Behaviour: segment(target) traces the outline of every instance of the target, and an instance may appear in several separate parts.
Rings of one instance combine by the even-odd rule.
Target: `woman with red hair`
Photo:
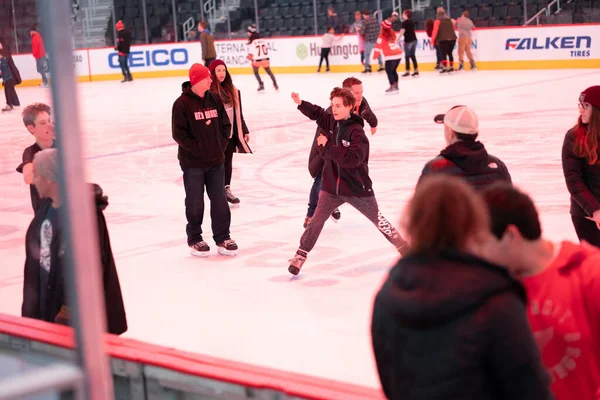
[[[392,24],[390,19],[385,19],[381,25],[381,30],[375,46],[375,50],[373,55],[373,59],[377,59],[382,52],[385,59],[385,69],[389,80],[390,86],[386,91],[386,93],[394,92],[399,90],[398,85],[399,77],[397,71],[396,72],[402,57],[402,49],[397,45],[396,34],[392,29]]]
[[[577,124],[566,133],[562,150],[562,163],[567,187],[571,195],[571,202],[570,213],[575,230],[580,241],[585,241],[600,248],[600,158],[599,154],[600,140],[600,86],[592,86],[583,91],[579,98],[579,110],[580,114]]]

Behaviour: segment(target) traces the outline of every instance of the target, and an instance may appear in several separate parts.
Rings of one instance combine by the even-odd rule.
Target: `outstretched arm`
[[[306,116],[310,119],[315,121],[319,127],[327,132],[329,132],[334,128],[335,124],[335,120],[332,114],[320,107],[311,103],[301,100],[297,93],[292,93],[292,98],[297,105],[298,103],[298,109]]]

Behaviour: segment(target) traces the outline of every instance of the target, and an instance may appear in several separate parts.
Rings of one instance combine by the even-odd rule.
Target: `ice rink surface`
[[[372,224],[349,206],[341,206],[342,218],[337,224],[329,220],[298,278],[291,278],[286,268],[299,243],[312,180],[306,166],[316,125],[297,110],[289,94],[298,90],[301,98],[327,107],[330,90],[350,74],[279,75],[280,92],[275,92],[267,76],[263,76],[267,93],[257,94],[253,75],[233,76],[242,93],[244,116],[251,133],[252,155],[235,154],[232,190],[241,200],[239,208],[232,208],[232,236],[241,248],[236,258],[218,256],[210,231],[210,213],[205,211],[204,236],[214,254],[206,260],[189,256],[185,235],[184,188],[170,129],[171,105],[180,93],[181,78],[137,80],[131,83],[107,82],[79,84],[81,134],[85,136],[88,179],[101,185],[111,202],[105,211],[124,296],[129,325],[125,336],[169,347],[373,387],[379,387],[370,341],[370,320],[373,297],[390,268],[397,262],[397,253]],[[533,195],[542,217],[545,235],[554,240],[576,239],[569,217],[569,198],[562,173],[560,155],[564,134],[576,122],[579,92],[600,80],[599,70],[560,70],[552,71],[467,71],[445,76],[425,72],[420,78],[401,79],[399,94],[384,95],[388,83],[384,72],[357,76],[364,81],[365,95],[380,122],[376,135],[371,137],[370,171],[377,199],[384,215],[397,226],[423,166],[445,146],[442,127],[433,123],[433,116],[461,103],[472,107],[480,117],[480,137],[490,153],[505,161],[515,183]],[[25,233],[32,216],[28,189],[16,171],[24,148],[34,141],[21,122],[20,111],[0,115],[0,312],[20,316]],[[50,101],[49,89],[16,87],[23,106],[36,101]]]

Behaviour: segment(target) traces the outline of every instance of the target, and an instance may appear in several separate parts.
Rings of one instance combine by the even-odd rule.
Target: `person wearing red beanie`
[[[228,71],[226,64],[221,59],[213,61],[209,66],[212,79],[211,92],[217,95],[224,105],[228,116],[232,124],[232,129],[229,134],[229,141],[228,146],[225,152],[225,192],[229,203],[234,204],[239,204],[240,200],[231,192],[232,166],[233,152],[243,153],[247,154],[252,152],[249,146],[250,137],[248,128],[244,119],[242,110],[241,93],[233,84],[231,76]]]
[[[219,97],[209,91],[212,81],[210,70],[202,64],[195,63],[189,70],[189,81],[182,83],[182,95],[173,103],[172,114],[172,136],[179,146],[178,157],[183,174],[183,182],[186,195],[185,204],[187,243],[193,256],[206,257],[210,255],[210,247],[202,238],[202,225],[204,213],[204,187],[210,200],[212,233],[219,254],[232,256],[237,254],[238,246],[230,235],[231,213],[228,205],[224,187],[224,153],[227,147],[232,124]]]
[[[385,68],[390,86],[386,91],[387,93],[394,92],[399,90],[398,85],[399,78],[397,70],[402,57],[402,49],[397,45],[396,34],[392,29],[392,23],[390,19],[386,19],[381,24],[381,30],[374,49],[373,59],[378,59],[382,53],[385,59]]]
[[[600,248],[600,86],[592,86],[583,91],[579,97],[579,117],[575,126],[568,131],[565,137],[562,150],[562,165],[567,187],[571,196],[570,200],[571,204],[570,212],[573,225],[580,241],[585,241]]]
[[[128,58],[130,51],[132,36],[129,30],[125,26],[123,22],[120,20],[116,23],[117,37],[117,44],[115,49],[118,53],[119,64],[121,68],[124,79],[120,82],[131,82],[133,79],[129,67],[128,62]]]

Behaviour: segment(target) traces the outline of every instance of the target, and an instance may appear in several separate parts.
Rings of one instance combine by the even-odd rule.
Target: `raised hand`
[[[300,105],[302,101],[301,100],[299,94],[295,92],[294,91],[291,95],[291,96],[293,100],[296,104]]]

